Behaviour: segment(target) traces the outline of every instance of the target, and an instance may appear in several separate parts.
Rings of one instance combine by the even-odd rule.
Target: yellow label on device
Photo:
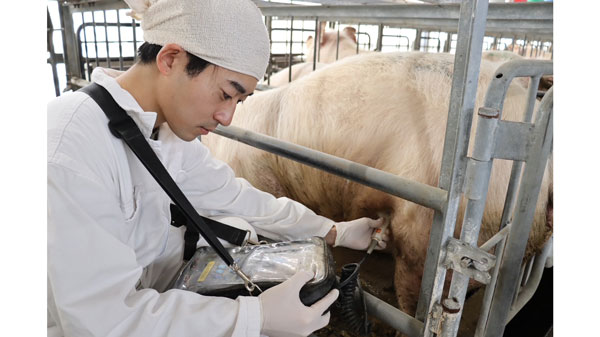
[[[206,266],[197,281],[197,282],[201,282],[205,281],[205,280],[213,267],[215,265],[215,261],[210,261]]]

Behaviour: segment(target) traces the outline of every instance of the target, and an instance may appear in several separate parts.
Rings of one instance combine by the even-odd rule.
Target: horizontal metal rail
[[[310,6],[277,5],[262,1],[255,1],[265,16],[290,17],[306,17],[313,18],[318,17],[322,21],[328,21],[399,24],[419,28],[437,28],[456,33],[460,11],[460,4],[443,4],[435,5],[421,4],[396,4],[362,5]],[[486,32],[527,33],[552,38],[553,26],[553,3],[489,3]]]
[[[411,337],[421,336],[421,332],[423,328],[423,323],[415,318],[407,314],[367,292],[363,291],[367,307],[367,312],[371,315],[377,318],[387,324],[391,327]]]
[[[345,159],[341,158],[255,132],[232,126],[226,127],[218,126],[214,133],[293,160],[328,172],[416,203],[437,210],[441,210],[446,201],[447,194],[445,190],[425,184],[417,182],[377,169]]]

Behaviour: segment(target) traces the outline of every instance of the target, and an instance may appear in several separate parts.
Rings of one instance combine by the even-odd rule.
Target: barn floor
[[[506,327],[504,336],[519,336],[524,335],[534,337],[544,337],[552,325],[552,269],[546,269],[538,290],[532,299],[512,321]],[[372,256],[368,257],[361,267],[359,276],[363,289],[397,308],[393,284],[393,257],[387,253],[374,252]],[[483,287],[467,299],[458,336],[462,337],[473,336],[479,315],[480,308],[483,297]],[[347,331],[337,312],[333,309],[330,324],[325,328],[317,331],[313,334],[320,337],[352,337],[360,335]],[[337,274],[338,276],[342,265],[360,261],[364,253],[344,248],[334,248],[333,253],[336,264]],[[396,331],[373,317],[369,317],[372,326],[369,337],[396,337]]]

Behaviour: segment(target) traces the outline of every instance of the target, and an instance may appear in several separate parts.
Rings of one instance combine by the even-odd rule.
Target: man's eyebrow
[[[246,90],[242,85],[235,81],[229,80],[229,83],[242,95],[246,93]]]

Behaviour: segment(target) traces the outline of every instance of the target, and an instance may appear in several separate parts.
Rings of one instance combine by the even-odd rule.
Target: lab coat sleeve
[[[260,306],[258,298],[240,297],[236,300],[203,296],[183,290],[171,290],[161,293],[153,289],[136,290],[135,286],[142,274],[142,267],[137,263],[135,251],[127,244],[127,240],[113,235],[111,227],[126,225],[117,200],[100,182],[64,166],[50,163],[48,167],[48,233],[47,260],[49,313],[62,329],[64,336],[130,336],[260,336]]]
[[[277,198],[254,187],[244,179],[235,177],[233,170],[225,163],[213,157],[205,146],[198,141],[190,143],[192,150],[184,171],[183,188],[185,194],[200,213],[210,215],[228,214],[242,218],[252,225],[259,234],[273,239],[288,240],[317,236],[324,237],[335,223],[331,220],[318,215],[304,205],[285,197]]]

